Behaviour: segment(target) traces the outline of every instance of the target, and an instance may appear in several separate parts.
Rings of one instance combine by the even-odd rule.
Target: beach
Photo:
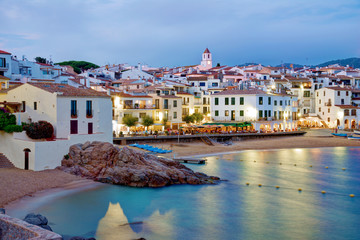
[[[349,140],[344,138],[329,137],[327,132],[319,134],[316,130],[304,136],[285,137],[258,139],[238,141],[233,141],[231,145],[226,145],[219,143],[214,143],[214,146],[209,146],[202,142],[178,143],[171,142],[165,143],[155,143],[150,145],[167,149],[173,150],[172,153],[161,155],[169,158],[173,157],[190,156],[213,154],[246,150],[262,150],[273,149],[296,148],[334,147],[360,147],[360,141]],[[0,208],[11,202],[26,196],[30,196],[39,191],[60,187],[62,187],[67,184],[81,180],[80,178],[58,170],[47,170],[35,172],[18,169],[0,169]],[[133,148],[141,151],[138,148]]]

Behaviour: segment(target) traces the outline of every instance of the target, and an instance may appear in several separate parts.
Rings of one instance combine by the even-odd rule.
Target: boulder
[[[30,224],[36,225],[42,228],[47,230],[52,231],[51,227],[47,225],[48,223],[48,219],[46,217],[39,214],[30,213],[25,216],[24,221],[28,222]]]
[[[213,184],[220,180],[218,177],[205,175],[207,174],[195,172],[178,162],[165,158],[161,158],[139,151],[125,147],[120,149],[110,143],[94,141],[90,143],[72,145],[69,149],[69,159],[63,159],[59,169],[69,173],[97,181],[102,182],[137,187],[161,187],[176,184]]]
[[[4,208],[0,208],[0,214],[5,214],[6,213]]]

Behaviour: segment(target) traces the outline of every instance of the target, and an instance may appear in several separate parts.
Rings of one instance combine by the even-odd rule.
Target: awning
[[[251,122],[245,122],[233,123],[235,122],[229,123],[222,123],[216,122],[218,123],[205,123],[202,125],[219,125],[228,126],[239,127],[252,126]]]

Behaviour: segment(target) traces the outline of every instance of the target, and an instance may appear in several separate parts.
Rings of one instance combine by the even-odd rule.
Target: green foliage
[[[124,125],[125,124],[127,127],[131,127],[136,126],[137,122],[138,122],[138,118],[131,115],[128,115],[124,116],[122,121]]]
[[[192,122],[194,122],[193,116],[191,115],[187,115],[185,116],[184,116],[182,120],[186,122],[188,124]]]
[[[52,138],[53,137],[54,129],[51,123],[44,121],[40,121],[38,122],[32,123],[24,126],[24,130],[26,130],[26,133],[29,138],[34,139]]]
[[[348,66],[355,68],[360,68],[360,58],[352,57],[354,58],[341,59],[329,61],[318,65],[316,66],[323,67],[330,65],[337,64],[338,64],[342,66],[350,65]]]
[[[64,158],[67,160],[70,158],[68,154],[64,155]]]
[[[221,66],[220,63],[217,63],[216,67],[220,67]]]
[[[204,115],[200,113],[194,113],[191,115],[194,121],[192,122],[196,122],[199,123],[200,122],[204,119]]]
[[[142,118],[142,122],[141,124],[146,127],[148,127],[154,124],[154,122],[153,118],[147,115]]]
[[[166,126],[166,125],[168,121],[168,119],[167,118],[163,118],[162,121],[162,125],[165,126]]]
[[[5,112],[1,110],[0,111],[0,130],[4,130],[5,127],[11,125],[16,125],[16,119],[15,115],[11,114],[12,113]]]
[[[82,71],[87,70],[93,68],[99,68],[99,66],[93,63],[92,63],[85,61],[76,61],[72,60],[70,61],[66,61],[58,63],[57,64],[62,66],[65,65],[69,65],[73,67],[75,72],[77,73],[81,73]]]
[[[38,63],[45,63],[45,65],[47,61],[46,58],[39,57],[35,57],[35,61]]]
[[[5,132],[10,133],[17,132],[21,132],[23,131],[23,127],[20,125],[9,125],[5,127],[4,130]]]

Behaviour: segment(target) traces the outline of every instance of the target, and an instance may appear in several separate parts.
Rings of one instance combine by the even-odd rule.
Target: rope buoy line
[[[284,164],[282,162],[278,163],[270,163],[269,161],[263,162],[259,162],[255,160],[252,162],[257,163],[264,163],[269,164],[284,165],[289,165],[298,166],[295,162],[295,164],[290,163]],[[241,162],[246,162],[246,160],[240,159]],[[313,168],[313,165],[310,165],[307,167],[312,168]],[[346,171],[346,168],[341,168],[341,170]],[[326,169],[329,169],[329,167],[327,166],[323,167]]]
[[[293,190],[297,190],[299,192],[311,192],[315,193],[328,194],[342,196],[351,196],[349,197],[354,198],[355,196],[355,194],[349,194],[349,195],[341,193],[327,192],[325,190],[319,191],[321,192],[314,190],[303,190],[302,188],[298,188],[286,187],[281,187],[282,189]],[[257,184],[258,187],[264,187],[280,189],[280,186],[276,185],[277,186],[265,185],[261,184]],[[251,184],[248,182],[246,182],[246,186],[248,186]]]

